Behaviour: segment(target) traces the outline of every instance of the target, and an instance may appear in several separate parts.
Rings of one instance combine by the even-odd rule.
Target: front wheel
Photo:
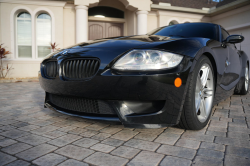
[[[187,93],[185,102],[184,104],[179,126],[183,128],[193,130],[197,130],[201,129],[206,126],[210,118],[212,110],[213,105],[214,93],[215,90],[214,73],[212,65],[210,61],[206,56],[202,56],[197,62],[197,64],[193,72],[190,76],[191,76],[190,82]]]

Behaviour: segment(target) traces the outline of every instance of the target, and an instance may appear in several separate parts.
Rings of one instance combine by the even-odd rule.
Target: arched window
[[[36,28],[36,34],[37,50],[38,58],[42,58],[51,53],[51,49],[50,45],[52,41],[52,30],[51,19],[50,15],[44,13],[37,15]]]
[[[32,56],[32,29],[31,16],[30,14],[26,12],[22,12],[17,15],[16,24],[16,40],[17,50],[17,54],[19,58],[31,58]]]
[[[174,20],[170,22],[169,25],[171,25],[180,24],[176,21]]]

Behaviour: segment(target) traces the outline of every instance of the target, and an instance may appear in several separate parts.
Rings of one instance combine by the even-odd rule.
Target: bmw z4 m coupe
[[[51,53],[42,61],[39,76],[41,87],[46,91],[45,103],[45,107],[66,114],[90,119],[114,121],[120,121],[125,127],[142,128],[155,128],[176,125],[186,129],[195,130],[201,129],[206,126],[210,118],[212,111],[212,107],[220,101],[229,97],[233,94],[238,94],[243,95],[247,94],[249,85],[249,57],[242,51],[238,51],[235,44],[243,41],[244,37],[240,35],[230,35],[222,26],[210,23],[183,23],[185,24],[172,25],[159,28],[145,35],[141,35],[100,39],[86,42]]]

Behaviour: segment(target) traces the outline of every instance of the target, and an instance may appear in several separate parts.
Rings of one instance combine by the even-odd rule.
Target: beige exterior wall
[[[97,4],[99,5],[97,6],[106,6],[116,8],[125,12],[127,10],[122,2],[114,0],[103,0]]]
[[[245,28],[234,30],[229,31],[230,34],[237,34],[241,35],[242,34],[245,38],[245,40],[240,44],[236,44],[237,49],[240,50],[240,49],[247,53],[247,55],[249,55],[250,57],[250,27],[246,28]],[[240,46],[241,44],[241,48]]]
[[[36,48],[33,52],[33,59],[21,59],[16,57],[15,40],[15,19],[16,15],[21,11],[26,11],[30,13],[34,18],[40,13],[47,12],[52,18],[52,42],[57,42],[60,49],[64,47],[63,27],[64,29],[63,18],[64,20],[63,13],[63,7],[51,6],[34,5],[10,3],[1,3],[0,10],[0,17],[1,23],[0,27],[1,31],[1,40],[4,44],[7,49],[11,51],[12,54],[8,55],[8,58],[11,58],[11,60],[5,60],[6,63],[13,64],[14,69],[10,72],[9,77],[37,77],[39,69],[40,63],[42,59],[35,58],[36,52]],[[33,19],[34,24],[33,28],[33,32],[32,40],[33,38],[33,43],[32,47],[36,47],[35,40],[35,19]]]
[[[1,20],[2,24],[4,22],[4,24],[5,25],[1,24],[2,36],[2,40],[5,44],[7,46],[11,49],[14,54],[15,50],[15,49],[11,47],[11,35],[13,35],[12,31],[10,30],[16,27],[11,27],[11,21],[14,21],[15,24],[15,17],[17,13],[12,18],[12,13],[15,9],[16,8],[21,8],[25,10],[22,11],[26,11],[25,9],[29,9],[31,13],[29,13],[35,17],[35,16],[40,13],[49,11],[52,18],[55,21],[53,26],[53,21],[52,23],[52,27],[54,26],[55,31],[54,32],[52,31],[52,39],[53,37],[54,35],[54,41],[52,40],[52,42],[57,42],[58,43],[60,48],[64,47],[63,44],[63,7],[46,6],[36,5],[31,5],[15,4],[1,3]],[[33,31],[35,31],[35,26],[33,30]],[[35,32],[34,32],[34,36],[35,36]],[[22,7],[25,6],[25,8]]]
[[[212,22],[218,24],[222,25],[225,28],[233,27],[234,26],[243,24],[248,23],[250,22],[250,5],[243,7],[221,14],[218,15],[211,18]]]
[[[9,78],[21,78],[32,77],[36,77],[38,76],[38,72],[40,69],[40,61],[16,61],[10,60],[12,61],[7,60],[9,61],[4,61],[4,63],[10,65],[8,66],[12,66],[13,69],[9,72],[8,77]]]
[[[123,23],[124,25],[124,35],[132,35],[136,34],[136,28],[135,26],[136,16],[134,11],[131,11],[125,8],[125,6],[119,1],[108,0],[104,0],[102,1],[96,5],[91,5],[90,8],[92,7],[99,6],[107,6],[116,8],[120,10],[124,11],[125,15],[125,19],[107,18],[102,18],[88,17],[89,21],[95,21],[108,22],[112,22]],[[76,15],[75,6],[70,4],[65,6],[63,11],[64,15],[64,23],[63,21],[64,27],[64,47],[67,47],[76,44],[75,42],[75,38],[76,32],[75,33],[76,25],[75,19]]]
[[[172,21],[175,21],[179,23],[192,22],[211,22],[211,18],[207,17],[206,17],[202,14],[194,14],[181,12],[169,11],[160,10],[156,11],[153,11],[149,12],[148,17],[148,32],[149,32],[159,27],[166,26]]]
[[[63,35],[64,39],[63,38],[64,43],[64,47],[67,47],[75,44],[76,38],[76,34],[75,29],[76,31],[75,14],[76,14],[75,10],[74,5],[68,5],[70,6],[66,6],[63,11],[63,23],[64,31]]]
[[[127,35],[135,35],[136,33],[136,13],[133,11],[129,11],[128,9],[125,13],[126,22],[127,30]]]
[[[169,11],[159,10],[158,13],[158,21],[159,27],[169,25],[170,22],[173,21],[177,21],[178,23],[193,22],[210,22],[210,18],[206,17],[203,16],[205,15],[199,14],[194,14],[181,12]]]
[[[250,55],[250,5],[244,7],[218,15],[211,18],[213,23],[219,24],[223,26],[232,36],[232,34],[236,34],[243,35],[245,38],[245,40],[240,44],[236,44],[238,50],[239,48],[240,50],[240,45],[241,45],[241,50],[245,51],[247,55]]]
[[[148,20],[147,25],[148,23],[148,30],[147,28],[148,32],[149,32],[159,27],[158,24],[158,19],[157,12],[156,11],[152,11],[150,12],[149,12],[148,16]]]
[[[0,20],[0,45],[2,42],[2,37],[1,26],[2,22],[1,19]],[[0,4],[0,18],[1,18],[1,2]]]
[[[131,0],[78,0],[79,5],[80,3],[89,1],[87,7],[102,6],[107,6],[119,9],[125,12],[125,19],[109,18],[103,18],[89,17],[88,19],[92,21],[119,22],[124,24],[124,35],[137,35],[137,16],[136,12],[139,10],[149,11],[147,19],[147,31],[149,32],[159,27],[168,25],[172,21],[177,21],[178,23],[193,22],[211,22],[222,25],[226,29],[232,34],[241,34],[245,36],[245,40],[241,45],[243,50],[250,55],[250,5],[246,6],[224,13],[211,17],[205,17],[204,14],[196,14],[188,12],[174,11],[161,9],[149,8],[145,6],[150,4],[150,0],[137,0],[139,1]],[[4,43],[7,49],[11,51],[12,53],[5,62],[13,65],[13,69],[8,77],[37,77],[37,71],[38,73],[40,63],[42,59],[36,59],[35,56],[31,59],[20,59],[15,56],[15,30],[14,26],[15,18],[14,12],[16,15],[19,10],[15,13],[15,9],[23,9],[28,11],[34,18],[38,14],[45,11],[52,16],[52,26],[54,30],[52,32],[52,42],[57,42],[59,48],[67,47],[76,44],[76,12],[74,4],[66,4],[65,2],[51,1],[48,4],[42,1],[32,1],[32,4],[26,3],[22,4],[14,3],[7,3],[7,1],[0,3],[0,43]],[[33,19],[34,24],[33,25],[33,47],[35,47],[35,19]],[[36,48],[32,53],[36,54]],[[142,1],[146,4],[140,5]]]

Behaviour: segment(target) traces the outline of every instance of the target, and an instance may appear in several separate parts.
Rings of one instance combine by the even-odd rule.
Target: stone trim
[[[0,83],[10,83],[25,82],[39,82],[39,79],[37,78],[7,78],[1,79],[0,77]]]
[[[7,3],[22,4],[36,5],[47,6],[53,6],[64,7],[67,2],[59,1],[46,1],[46,4],[44,1],[30,0],[0,0],[0,3]]]

